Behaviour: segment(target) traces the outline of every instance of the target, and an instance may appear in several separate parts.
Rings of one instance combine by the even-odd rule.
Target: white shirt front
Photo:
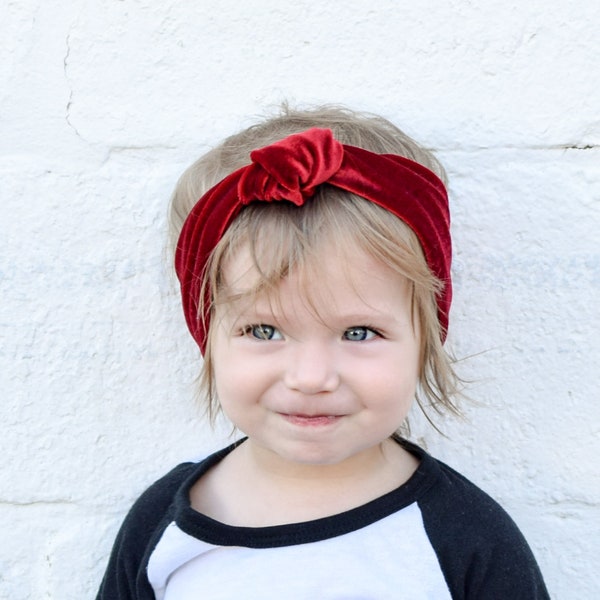
[[[345,534],[315,542],[268,548],[254,548],[234,546],[216,546],[190,536],[173,523],[166,528],[149,561],[148,576],[158,600],[196,600],[203,598],[230,600],[237,598],[248,600],[443,600],[451,598],[436,556],[425,531],[419,506],[415,503],[367,526]]]

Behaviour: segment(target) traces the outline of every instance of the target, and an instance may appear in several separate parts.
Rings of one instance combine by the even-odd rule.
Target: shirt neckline
[[[333,515],[309,521],[262,527],[246,527],[229,525],[218,521],[193,509],[190,502],[190,491],[195,482],[205,473],[245,440],[244,438],[211,455],[198,464],[180,487],[175,498],[175,521],[181,530],[190,535],[207,543],[220,546],[239,546],[257,548],[280,547],[315,542],[355,531],[378,521],[416,502],[434,483],[440,472],[439,464],[420,447],[403,439],[396,440],[405,449],[419,459],[420,465],[408,480],[397,488],[375,499],[355,508]]]

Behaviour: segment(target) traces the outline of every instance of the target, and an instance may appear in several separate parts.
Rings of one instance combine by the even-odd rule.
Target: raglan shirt
[[[550,598],[535,560],[518,527],[496,502],[461,475],[408,441],[401,444],[421,461],[417,470],[404,485],[356,509],[308,522],[257,528],[237,527],[218,522],[191,509],[189,495],[192,485],[236,446],[237,442],[198,463],[183,463],[151,486],[134,505],[119,532],[96,600],[145,600],[256,599],[383,600],[388,599],[425,600],[459,599],[472,600],[544,600]]]

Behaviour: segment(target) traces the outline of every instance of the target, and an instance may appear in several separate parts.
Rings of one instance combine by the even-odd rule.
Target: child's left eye
[[[358,326],[356,327],[352,327],[346,330],[343,335],[344,339],[351,341],[365,341],[375,337],[379,334],[372,329],[364,326]]]

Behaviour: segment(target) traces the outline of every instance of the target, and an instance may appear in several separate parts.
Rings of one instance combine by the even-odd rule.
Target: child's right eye
[[[282,336],[278,329],[270,325],[264,324],[259,324],[257,325],[251,325],[247,326],[244,330],[245,335],[248,335],[260,340],[278,340],[282,339]]]

